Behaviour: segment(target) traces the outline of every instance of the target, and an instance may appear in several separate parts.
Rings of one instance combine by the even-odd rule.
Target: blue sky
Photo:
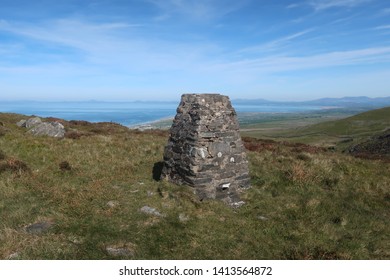
[[[0,0],[0,99],[59,100],[177,100],[182,93],[197,92],[216,92],[228,95],[232,98],[262,98],[272,100],[307,100],[325,97],[359,96],[364,95],[372,97],[390,96],[390,0],[300,0],[296,1],[254,0],[83,0],[54,1],[50,0]]]

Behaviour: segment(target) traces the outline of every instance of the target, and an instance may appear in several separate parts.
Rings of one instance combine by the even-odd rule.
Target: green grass
[[[138,132],[115,124],[91,124],[83,122],[63,122],[68,132],[65,138],[34,137],[14,124],[25,116],[10,114],[0,114],[1,128],[0,143],[0,259],[5,259],[16,252],[18,259],[262,259],[389,259],[390,208],[390,165],[377,161],[369,161],[306,146],[297,146],[246,139],[253,187],[241,194],[246,204],[238,209],[233,209],[218,201],[198,201],[190,187],[174,185],[153,179],[153,170],[161,160],[168,135],[165,131]],[[54,227],[39,235],[29,234],[24,230],[25,226],[42,221],[54,222]],[[134,256],[114,257],[107,253],[106,246],[119,247],[126,246],[133,248]],[[139,209],[146,205],[155,208],[165,216],[159,217],[144,214]],[[108,206],[109,201],[116,201],[117,207]]]
[[[390,107],[386,107],[381,109],[373,110],[335,121],[324,122],[317,124],[311,126],[300,130],[299,133],[304,134],[316,134],[314,133],[321,134],[320,133],[332,136],[341,137],[345,137],[370,136],[375,133],[377,133],[387,128],[389,128],[390,124]]]
[[[294,142],[299,142],[324,146],[336,146],[341,150],[352,144],[359,143],[368,139],[372,136],[390,128],[390,107],[386,107],[380,109],[372,110],[336,120],[332,120],[324,121],[324,118],[315,118],[309,115],[306,123],[300,119],[301,123],[296,123],[297,121],[292,120],[284,122],[281,124],[276,123],[272,128],[265,127],[263,124],[255,123],[250,126],[253,128],[248,131],[244,130],[244,135],[260,138],[277,139]],[[340,115],[331,114],[327,116],[330,118],[337,118],[343,115],[339,111]],[[268,127],[271,124],[267,123]]]

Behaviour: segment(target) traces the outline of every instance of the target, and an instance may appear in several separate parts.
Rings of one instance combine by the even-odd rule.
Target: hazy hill
[[[326,105],[335,106],[371,106],[382,107],[390,105],[390,97],[372,98],[370,98],[365,96],[362,96],[358,97],[354,97],[332,98],[324,98],[316,100],[310,101],[305,102],[305,103],[315,105],[323,105],[328,106]]]
[[[238,99],[232,100],[233,104],[242,105],[277,105],[283,104],[304,105],[327,106],[354,107],[367,107],[376,108],[381,107],[390,106],[390,97],[371,98],[364,96],[354,97],[332,98],[323,98],[315,100],[294,102],[276,101],[272,101],[264,99],[256,99],[252,100],[242,99]]]

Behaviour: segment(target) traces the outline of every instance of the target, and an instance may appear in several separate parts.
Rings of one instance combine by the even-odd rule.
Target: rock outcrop
[[[378,135],[373,136],[368,140],[362,143],[357,144],[352,146],[347,149],[347,152],[357,157],[372,159],[384,159],[389,162],[390,158],[390,129],[387,130]]]
[[[250,183],[248,164],[244,147],[239,132],[239,126],[236,113],[228,97],[217,94],[183,94],[173,124],[170,130],[170,137],[164,153],[164,164],[161,177],[177,184],[186,184],[192,186],[201,199],[220,199],[235,207],[242,204],[239,197],[239,193],[242,188],[248,188]]]
[[[38,117],[34,117],[27,120],[22,120],[17,123],[18,126],[27,128],[29,133],[31,133],[36,136],[48,136],[52,137],[61,138],[65,136],[65,129],[63,125],[61,123],[57,122],[44,122]]]
[[[29,132],[36,136],[48,136],[52,137],[61,138],[65,136],[65,131],[64,127],[61,123],[57,122],[43,122],[33,127],[29,130]]]

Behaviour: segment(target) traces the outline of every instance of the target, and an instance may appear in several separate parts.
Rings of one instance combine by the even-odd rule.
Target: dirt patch
[[[260,152],[266,150],[270,151],[274,151],[278,149],[278,147],[285,147],[290,148],[291,152],[296,153],[303,153],[316,154],[326,152],[327,150],[326,148],[309,145],[301,143],[293,143],[284,141],[278,142],[273,140],[265,139],[259,139],[248,137],[243,137],[243,140],[245,148],[250,151]]]
[[[6,171],[10,171],[15,173],[19,173],[31,171],[30,170],[28,166],[25,162],[22,161],[11,157],[11,158],[4,159],[0,161],[0,173]]]
[[[277,148],[279,144],[278,142],[272,140],[264,139],[259,139],[248,137],[243,137],[242,139],[244,143],[245,148],[250,151],[259,152],[266,150],[273,151],[275,151]]]

